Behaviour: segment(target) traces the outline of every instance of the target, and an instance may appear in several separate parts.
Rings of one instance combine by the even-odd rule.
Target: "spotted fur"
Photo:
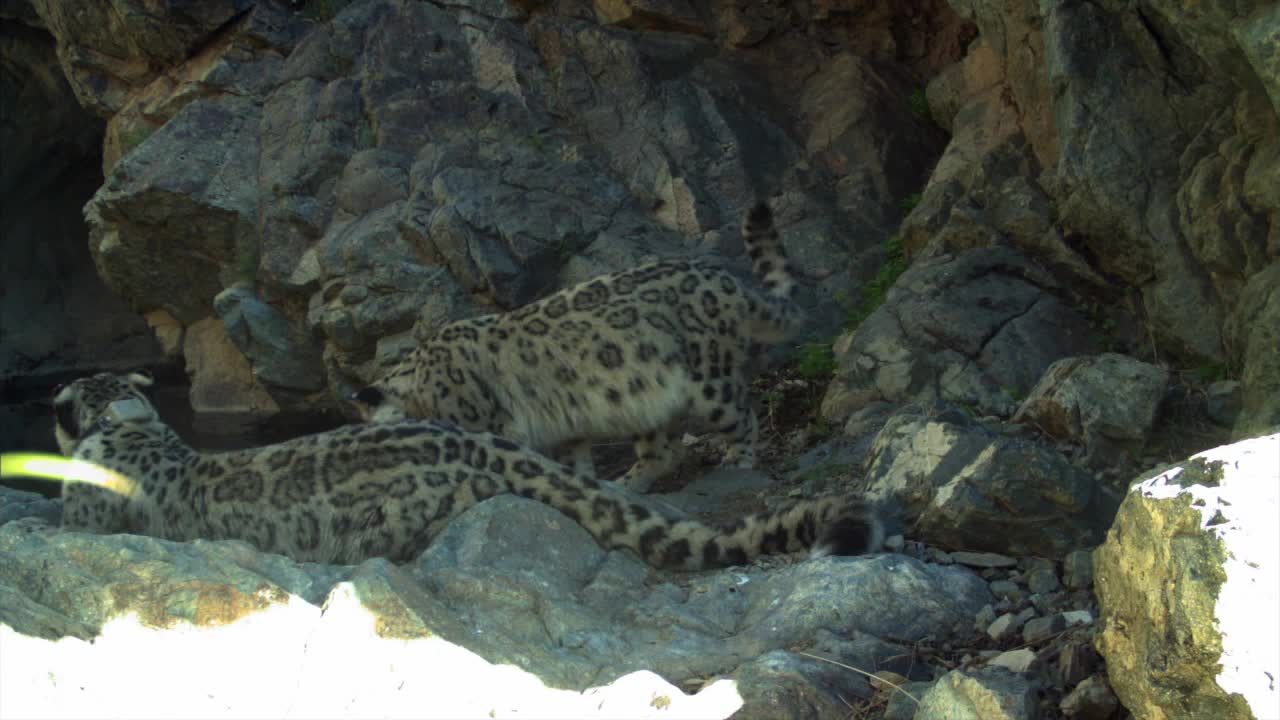
[[[67,529],[138,533],[176,540],[235,538],[300,561],[352,563],[374,556],[410,561],[454,518],[479,501],[502,494],[514,494],[545,503],[580,523],[606,548],[630,548],[655,567],[694,569],[745,563],[759,555],[808,549],[825,554],[857,554],[880,546],[880,521],[855,497],[835,496],[802,502],[783,511],[750,516],[724,531],[690,520],[672,521],[607,491],[595,480],[573,475],[569,469],[501,437],[436,422],[410,421],[352,425],[264,447],[217,453],[195,452],[163,421],[143,393],[148,378],[104,373],[76,381],[55,396],[57,438],[63,454],[99,464],[133,480],[137,486],[128,495],[85,484],[64,484],[63,526]]]
[[[759,203],[743,219],[743,239],[754,273],[767,292],[750,288],[725,269],[709,262],[668,260],[590,280],[510,312],[449,323],[376,381],[353,396],[365,419],[439,418],[469,429],[491,431],[545,452],[570,448],[578,474],[596,476],[590,450],[592,442],[632,438],[637,461],[619,482],[640,493],[677,466],[684,421],[713,434],[726,446],[724,465],[752,468],[759,425],[748,393],[751,357],[758,344],[783,341],[799,329],[804,317],[792,298],[797,288],[767,204]]]

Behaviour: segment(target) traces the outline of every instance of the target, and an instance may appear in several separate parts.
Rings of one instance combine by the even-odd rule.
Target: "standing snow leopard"
[[[749,287],[724,268],[706,261],[666,260],[595,278],[514,310],[452,322],[417,347],[387,373],[352,396],[364,420],[381,421],[409,417],[446,419],[470,430],[488,430],[544,452],[569,446],[577,473],[596,477],[591,457],[591,442],[633,438],[637,461],[619,481],[631,490],[642,492],[677,466],[682,420],[711,433],[726,445],[723,465],[752,468],[759,425],[748,394],[752,346],[789,340],[801,327],[804,314],[792,299],[797,288],[768,205],[761,201],[744,216],[742,234],[753,272],[766,292]]]

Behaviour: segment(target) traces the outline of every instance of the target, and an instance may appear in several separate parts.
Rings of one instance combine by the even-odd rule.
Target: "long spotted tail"
[[[781,342],[793,336],[803,325],[804,313],[793,300],[799,287],[774,223],[772,210],[766,202],[759,201],[744,216],[741,230],[745,249],[752,263],[752,271],[767,293],[758,296],[759,302],[755,305],[748,332],[753,339],[765,342]]]
[[[632,549],[650,565],[661,568],[692,570],[745,564],[762,555],[808,550],[817,555],[854,555],[877,551],[883,543],[884,528],[874,509],[860,499],[849,495],[835,495],[799,502],[783,510],[750,515],[724,530],[693,520],[671,520],[603,489],[597,481],[568,474],[567,468],[537,467],[519,462],[505,477],[513,493],[543,502],[575,519],[605,547]]]

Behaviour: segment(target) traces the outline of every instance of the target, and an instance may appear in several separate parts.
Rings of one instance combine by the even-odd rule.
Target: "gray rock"
[[[977,670],[954,670],[944,675],[922,699],[914,717],[920,720],[935,718],[946,718],[958,720],[1030,720],[1036,717],[1036,706],[1034,689],[1028,680],[1003,668],[985,667]]]
[[[1058,687],[1070,688],[1075,686],[1096,671],[1098,664],[1097,655],[1089,643],[1072,641],[1064,645],[1060,652],[1056,665]]]
[[[1063,562],[1063,582],[1067,588],[1075,590],[1086,589],[1092,586],[1094,577],[1093,570],[1093,556],[1089,551],[1081,550],[1075,550],[1065,556]]]
[[[1119,704],[1114,694],[1103,677],[1095,675],[1086,679],[1070,691],[1061,701],[1060,708],[1066,717],[1081,720],[1105,720],[1113,715]]]
[[[1025,643],[1036,644],[1048,639],[1052,636],[1063,631],[1066,627],[1066,623],[1061,614],[1053,614],[1048,616],[1036,618],[1028,621],[1022,628],[1022,636]]]
[[[1036,612],[1034,608],[1028,608],[1016,613],[1006,613],[995,620],[986,630],[987,635],[997,642],[1009,639],[1018,633],[1027,623],[1035,618]]]
[[[882,305],[855,330],[835,344],[838,368],[822,404],[823,417],[842,422],[853,410],[875,400],[901,401],[942,398],[981,413],[1009,417],[1016,408],[1015,399],[1027,393],[1053,361],[1093,346],[1093,335],[1084,320],[1053,294],[1058,284],[1040,267],[1008,248],[989,248],[930,258],[914,264],[896,281]]]
[[[1213,421],[1222,427],[1232,427],[1238,418],[1243,405],[1243,395],[1240,381],[1224,380],[1211,383],[1206,387],[1206,412]]]
[[[1003,652],[987,662],[988,666],[1001,667],[1015,673],[1027,674],[1037,670],[1038,659],[1035,652],[1027,648],[1022,648]]]
[[[1058,360],[1048,369],[1014,416],[1014,421],[1033,425],[1054,437],[1083,445],[1086,450],[1086,461],[1096,467],[1109,466],[1125,459],[1132,461],[1141,456],[1168,383],[1168,371],[1123,355],[1107,353],[1094,357],[1077,357]]]
[[[260,299],[248,284],[240,283],[216,295],[213,307],[225,325],[227,335],[253,366],[255,376],[266,385],[301,392],[321,390],[324,386],[324,371],[319,351],[306,335],[299,332],[284,315]]]
[[[933,682],[911,682],[902,686],[900,691],[895,689],[889,692],[882,720],[911,720],[915,718],[919,703],[918,700],[926,694],[932,686]]]
[[[1041,594],[1050,593],[1059,589],[1060,583],[1056,573],[1053,569],[1041,568],[1032,571],[1028,577],[1028,587],[1032,593]]]
[[[1273,351],[1280,343],[1280,281],[1280,261],[1276,261],[1251,278],[1242,290],[1237,307],[1229,319],[1227,331],[1234,347],[1240,348],[1241,379],[1243,399],[1241,411],[1234,428],[1234,437],[1244,438],[1275,431],[1280,425],[1280,354]]]
[[[1280,706],[1280,693],[1272,679],[1280,675],[1280,661],[1274,641],[1280,631],[1275,613],[1256,610],[1279,606],[1280,566],[1274,552],[1280,541],[1273,510],[1280,504],[1277,461],[1280,456],[1280,435],[1274,434],[1206,451],[1176,466],[1139,479],[1126,498],[1105,543],[1094,552],[1095,587],[1100,609],[1100,631],[1095,642],[1107,665],[1113,688],[1124,706],[1140,717],[1160,713],[1172,719],[1202,717],[1229,718],[1266,717]],[[1205,678],[1191,687],[1173,679],[1180,677]]]
[[[1014,582],[1007,580],[997,580],[989,584],[992,592],[996,597],[1007,600],[1016,605],[1026,598],[1026,593]]]
[[[60,523],[61,517],[61,501],[49,498],[37,493],[0,486],[0,526],[11,521],[29,517],[38,519],[53,525]]]
[[[956,551],[948,554],[954,562],[971,567],[990,568],[1016,567],[1017,559],[1008,556],[992,552]]]
[[[227,647],[270,640],[251,662],[233,664],[168,684],[161,692],[211,696],[246,713],[282,716],[292,701],[294,716],[312,715],[345,693],[372,714],[404,714],[402,702],[420,702],[428,682],[438,695],[431,706],[476,715],[464,682],[440,684],[450,671],[482,677],[504,663],[522,689],[535,672],[538,684],[607,695],[614,715],[635,716],[657,696],[671,694],[670,714],[725,696],[713,683],[695,702],[669,684],[700,686],[719,676],[738,680],[749,716],[792,717],[798,707],[843,708],[839,697],[870,696],[865,677],[792,651],[797,647],[857,667],[907,668],[908,648],[874,639],[882,635],[906,642],[953,637],[991,597],[982,581],[964,569],[933,567],[899,555],[802,561],[768,570],[753,568],[680,576],[658,576],[630,554],[602,551],[578,525],[540,503],[504,496],[478,505],[451,524],[416,562],[400,568],[378,558],[353,567],[298,564],[233,541],[176,543],[129,535],[103,536],[57,531],[33,516],[0,525],[0,622],[17,632],[3,641],[20,658],[46,657],[28,679],[38,694],[6,697],[18,708],[72,686],[82,702],[133,708],[125,698],[139,689],[126,678],[84,686],[74,656],[45,655],[33,638],[96,639],[103,659],[138,640],[133,634],[182,623],[195,626],[184,638],[206,637]],[[346,674],[340,669],[353,652],[387,659]],[[131,677],[154,677],[144,659],[129,665]],[[359,693],[354,688],[398,687],[395,697]],[[271,684],[298,689],[287,699],[260,690]],[[134,612],[142,629],[116,618]],[[230,635],[213,638],[211,626],[224,626]],[[631,684],[647,677],[640,693]]]
[[[892,499],[901,505],[903,518],[921,540],[938,545],[1011,554],[1033,554],[1056,558],[1078,547],[1099,543],[1119,501],[1104,492],[1095,479],[1053,451],[1021,439],[995,434],[960,413],[946,410],[927,415],[905,410],[889,420],[874,441],[861,485],[871,498]],[[952,552],[954,561],[992,567],[982,558]],[[1010,567],[1017,562],[1010,558],[1000,563]]]

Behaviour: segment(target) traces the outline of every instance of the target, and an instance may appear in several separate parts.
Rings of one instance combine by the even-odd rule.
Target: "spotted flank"
[[[619,482],[641,493],[678,466],[682,447],[678,440],[686,431],[708,433],[725,448],[724,466],[753,468],[759,426],[749,393],[752,359],[762,344],[785,341],[799,330],[805,317],[792,298],[798,289],[768,206],[761,202],[743,216],[743,242],[762,292],[712,261],[667,260],[596,278],[512,311],[449,323],[352,398],[365,420],[380,421],[413,418],[446,420],[469,430],[495,432],[540,451],[570,453],[577,473],[596,477],[591,444],[629,439],[638,459]]]

